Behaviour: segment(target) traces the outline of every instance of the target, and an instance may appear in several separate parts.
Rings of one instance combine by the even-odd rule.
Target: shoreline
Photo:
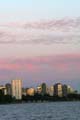
[[[37,103],[41,104],[42,103],[57,103],[55,102],[60,103],[64,102],[62,103],[67,102],[80,102],[80,100],[70,100],[66,101],[34,101],[22,102],[18,102],[6,103],[0,103],[0,105],[10,105],[23,104],[31,104],[29,103],[33,104],[32,103],[38,104]]]

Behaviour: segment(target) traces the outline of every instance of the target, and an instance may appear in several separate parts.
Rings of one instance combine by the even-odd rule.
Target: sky
[[[56,84],[54,83],[60,82],[63,84],[69,84],[74,88],[80,91],[80,1],[78,0],[0,0],[0,84],[4,84],[11,81],[13,79],[22,79],[23,81],[23,86],[36,86],[42,83],[42,82],[46,82],[49,85]]]

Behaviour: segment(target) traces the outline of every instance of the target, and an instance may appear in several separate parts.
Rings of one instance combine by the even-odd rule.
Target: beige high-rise
[[[21,100],[22,98],[22,81],[20,80],[12,80],[11,84],[12,86],[12,97],[13,97],[17,100]]]

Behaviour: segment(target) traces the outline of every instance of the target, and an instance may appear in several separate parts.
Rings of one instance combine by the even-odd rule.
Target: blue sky
[[[28,20],[33,21],[31,20],[49,19],[56,18],[71,17],[78,17],[80,14],[80,1],[78,0],[12,0],[14,1],[10,0],[0,0],[0,15],[2,18],[0,21],[21,21],[19,20],[23,21]]]

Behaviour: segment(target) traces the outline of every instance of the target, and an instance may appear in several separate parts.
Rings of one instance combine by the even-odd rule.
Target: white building
[[[12,86],[12,97],[16,98],[17,100],[21,100],[22,98],[22,81],[20,80],[12,80],[11,84]]]
[[[54,86],[54,95],[57,96],[62,97],[63,93],[62,95],[62,84],[60,83],[56,83]]]
[[[49,91],[49,95],[52,96],[54,95],[54,86],[50,86]]]

